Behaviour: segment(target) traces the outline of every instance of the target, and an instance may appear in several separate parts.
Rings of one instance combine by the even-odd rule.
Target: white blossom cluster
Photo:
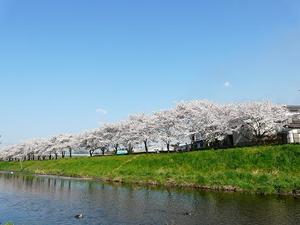
[[[195,139],[195,135],[208,143],[217,140],[221,140],[234,131],[240,132],[246,137],[255,141],[262,141],[267,138],[274,136],[283,126],[287,122],[288,112],[286,106],[274,104],[268,101],[260,102],[252,102],[229,104],[220,104],[205,100],[192,100],[178,103],[175,107],[169,110],[160,111],[149,115],[143,113],[129,116],[126,120],[114,123],[106,124],[98,128],[73,135],[67,134],[63,134],[47,138],[38,139],[27,141],[23,143],[3,147],[0,151],[0,160],[24,160],[56,158],[60,157],[64,158],[66,154],[71,157],[73,152],[80,150],[84,150],[92,156],[95,150],[100,150],[104,155],[106,151],[115,152],[119,149],[126,149],[130,153],[142,147],[146,153],[149,151],[149,145],[164,145],[166,150],[172,150],[181,144],[185,144],[189,139],[191,145]]]

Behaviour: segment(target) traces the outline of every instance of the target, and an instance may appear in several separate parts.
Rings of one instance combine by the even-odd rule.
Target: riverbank
[[[300,145],[280,145],[278,146],[267,146],[240,148],[221,150],[212,150],[192,152],[167,154],[148,154],[121,156],[97,157],[90,158],[85,157],[66,159],[39,161],[11,162],[0,162],[0,171],[11,171],[28,173],[33,174],[44,174],[64,176],[88,178],[105,181],[154,185],[186,187],[227,191],[241,191],[268,194],[272,193],[277,194],[300,195]]]

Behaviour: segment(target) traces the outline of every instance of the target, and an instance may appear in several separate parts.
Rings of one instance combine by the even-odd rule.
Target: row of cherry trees
[[[172,150],[181,144],[189,142],[192,146],[196,135],[207,143],[217,140],[222,140],[227,135],[235,131],[238,132],[246,138],[253,142],[260,142],[275,135],[283,126],[286,122],[288,117],[288,113],[285,106],[274,104],[270,102],[251,102],[231,104],[219,104],[204,100],[192,100],[178,103],[173,109],[156,112],[150,115],[142,114],[131,115],[125,120],[114,123],[106,124],[98,128],[74,135],[64,134],[48,138],[31,140],[23,143],[4,147],[0,152],[0,159],[5,160],[23,160],[63,158],[67,155],[71,158],[74,151],[85,150],[92,156],[96,150],[100,150],[104,155],[106,151],[115,152],[121,148],[126,148],[129,154],[138,149],[143,148],[145,152],[149,152],[149,145],[163,146],[168,151]]]

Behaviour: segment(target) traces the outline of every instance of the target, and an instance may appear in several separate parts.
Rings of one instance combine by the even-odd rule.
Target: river
[[[300,200],[292,197],[266,196],[260,196],[242,193],[222,193],[147,187],[109,184],[86,180],[45,176],[27,176],[20,174],[10,174],[0,173],[0,224],[9,221],[17,225],[28,225],[83,224],[124,225],[128,224],[137,225],[220,225],[238,225],[242,224],[257,225],[273,224],[278,225],[293,225],[300,224]],[[73,217],[81,212],[84,216],[81,220]]]

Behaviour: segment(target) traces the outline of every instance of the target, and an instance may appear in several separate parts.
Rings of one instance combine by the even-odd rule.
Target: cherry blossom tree
[[[49,139],[38,139],[40,140],[36,140],[36,144],[33,147],[34,156],[36,156],[37,160],[45,159],[48,148],[51,147],[50,142],[49,144]]]
[[[205,142],[210,142],[216,139],[220,139],[224,136],[226,128],[227,120],[229,119],[226,115],[221,105],[205,100],[195,100],[178,103],[174,111],[176,116],[179,121],[182,134],[189,135],[191,142],[191,146],[193,146],[196,136],[200,136],[201,139],[207,141]]]
[[[72,155],[72,151],[79,148],[80,146],[80,141],[78,141],[79,137],[78,135],[68,134],[60,134],[62,135],[58,135],[55,140],[55,148],[60,149],[60,151],[65,151],[63,150],[68,149],[69,153],[69,156],[71,159]]]
[[[128,153],[132,153],[135,147],[143,144],[146,154],[149,150],[149,143],[164,144],[169,152],[171,147],[178,145],[184,141],[187,137],[190,138],[192,148],[197,136],[208,144],[223,140],[227,135],[233,132],[237,132],[253,143],[260,144],[275,136],[278,131],[285,125],[289,116],[290,116],[286,107],[282,105],[274,104],[270,102],[252,102],[228,104],[220,104],[204,100],[192,100],[178,103],[173,109],[158,112],[148,115],[142,113],[129,116],[128,119],[119,122],[106,124],[98,128],[81,133],[77,135],[69,134],[63,134],[55,136],[49,138],[30,140],[23,143],[3,147],[0,151],[0,159],[9,161],[16,160],[22,160],[45,159],[47,155],[50,160],[54,154],[56,160],[59,153],[63,159],[68,149],[71,158],[72,152],[78,149],[86,149],[92,157],[97,148],[101,150],[103,155],[108,151],[111,146],[116,154],[120,146],[127,149]]]
[[[105,153],[105,151],[107,151],[109,147],[109,141],[104,137],[103,128],[98,128],[93,130],[87,131],[80,136],[81,142],[80,147],[81,147],[89,151],[90,156],[92,157],[95,151],[95,150],[100,149],[103,156]]]
[[[6,146],[2,148],[0,152],[1,152],[0,155],[1,160],[13,161],[11,160],[15,159],[20,159],[20,157],[23,157],[23,151],[17,147],[19,147],[19,145],[9,145],[11,146]],[[21,153],[22,155],[19,154]]]
[[[168,152],[170,151],[170,147],[173,142],[174,145],[178,145],[180,140],[184,135],[184,131],[183,133],[179,122],[175,112],[172,110],[166,110],[164,111],[158,112],[154,114],[155,116],[154,122],[157,135],[158,139],[164,143],[165,143]]]
[[[110,146],[112,146],[114,153],[116,154],[118,150],[120,144],[121,130],[121,126],[120,122],[116,122],[118,123],[110,123],[104,124],[102,128],[103,136],[104,139],[109,142]]]
[[[289,113],[286,107],[282,105],[274,104],[268,101],[263,102],[249,102],[237,104],[233,110],[236,110],[238,117],[233,119],[235,127],[234,128],[239,131],[241,135],[242,135],[246,138],[251,142],[258,144],[262,143],[268,139],[273,138],[276,134],[283,126],[287,122]]]
[[[128,128],[130,131],[128,135],[129,136],[131,136],[132,143],[136,142],[139,143],[143,143],[145,150],[146,153],[148,153],[148,147],[149,141],[151,141],[155,140],[156,136],[156,124],[154,120],[154,116],[152,115],[148,116],[148,115],[141,113],[143,114],[138,114],[129,116],[129,124]]]
[[[134,120],[128,119],[129,120],[122,121],[120,125],[120,139],[119,141],[122,146],[127,149],[128,154],[134,153],[133,152],[134,147],[139,145],[141,141],[139,140],[141,139],[139,135],[138,131],[136,128],[136,124]]]

